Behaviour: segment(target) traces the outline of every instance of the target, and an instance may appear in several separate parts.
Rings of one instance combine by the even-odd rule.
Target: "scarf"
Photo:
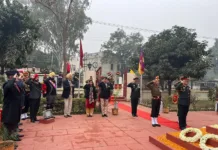
[[[93,103],[94,101],[93,91],[93,87],[91,86],[90,85],[89,98],[89,104]]]
[[[56,88],[56,84],[51,80],[48,81],[51,83],[54,88]]]

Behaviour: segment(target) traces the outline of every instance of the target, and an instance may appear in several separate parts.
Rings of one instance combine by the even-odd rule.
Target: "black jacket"
[[[103,82],[99,83],[100,92],[99,97],[105,99],[109,99],[111,95],[111,92],[112,88],[110,84],[111,83],[107,83],[107,84]]]
[[[56,89],[57,88],[53,86],[52,83],[49,82],[51,81],[55,83],[56,86],[56,84],[55,80],[49,77],[49,79],[48,77],[45,81],[44,79],[44,83],[46,84],[47,89],[46,96],[51,95],[57,95]]]
[[[178,92],[179,96],[178,100],[178,104],[182,105],[186,105],[186,106],[190,105],[190,99],[191,91],[189,86],[185,86],[180,82],[176,84],[175,87],[175,88]]]
[[[140,88],[138,84],[134,83],[129,83],[128,86],[129,87],[131,88],[131,94],[130,98],[133,99],[139,99],[140,97]]]
[[[84,87],[85,98],[88,99],[89,99],[90,87],[92,87],[88,84],[87,83]],[[97,97],[97,93],[96,88],[97,87],[93,86],[93,97],[96,101]]]
[[[26,84],[30,86],[30,90],[29,97],[31,99],[37,99],[41,98],[41,83],[33,81],[34,80],[30,79],[26,81]]]
[[[8,81],[4,83],[3,88],[4,97],[3,102],[2,120],[3,123],[14,124],[18,124],[20,120],[21,110],[21,98],[22,94],[21,90],[15,82],[15,79],[11,79],[13,80],[8,80]]]
[[[69,98],[70,94],[71,86],[70,88],[70,83],[69,83],[70,81],[73,85],[72,90],[72,94],[71,92],[73,99],[74,97],[74,85],[73,81],[65,80],[64,79],[63,86],[63,90],[62,97],[66,99]]]

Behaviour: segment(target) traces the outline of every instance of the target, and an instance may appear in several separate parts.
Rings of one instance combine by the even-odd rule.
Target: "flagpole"
[[[142,83],[143,85],[142,76],[141,74],[140,79],[140,105],[142,102],[143,96],[142,87],[143,89]]]
[[[78,98],[80,98],[80,79],[81,81],[80,74],[80,65],[79,68],[79,81],[78,94]]]

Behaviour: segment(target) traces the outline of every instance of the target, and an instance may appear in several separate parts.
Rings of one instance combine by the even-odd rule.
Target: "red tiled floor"
[[[148,137],[151,136],[156,136],[161,135],[167,132],[171,132],[176,130],[163,126],[160,128],[153,128],[150,123],[150,121],[143,118],[133,118],[130,113],[120,109],[118,116],[112,116],[110,112],[108,118],[102,118],[100,114],[96,115],[92,118],[88,118],[84,115],[75,115],[71,118],[65,118],[62,116],[58,116],[55,118],[55,122],[48,124],[43,124],[37,123],[33,124],[28,121],[24,121],[22,126],[23,130],[22,134],[26,135],[25,136],[22,141],[18,143],[19,147],[18,150],[158,150],[158,148],[150,143],[149,144]],[[188,125],[195,127],[200,127],[211,124],[216,123],[216,119],[213,117],[217,117],[216,113],[210,112],[189,112],[188,119]],[[177,120],[176,112],[171,112],[168,114],[161,114],[162,117],[175,121]],[[139,106],[139,109],[150,113],[150,109],[145,107]]]

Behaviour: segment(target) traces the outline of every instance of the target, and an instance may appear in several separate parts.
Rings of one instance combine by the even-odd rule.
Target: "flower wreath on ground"
[[[218,148],[208,147],[206,144],[208,139],[213,139],[218,140],[218,135],[212,134],[205,134],[200,140],[200,141],[199,145],[202,150],[218,150]]]
[[[201,130],[200,130],[196,128],[187,128],[181,131],[179,136],[182,141],[189,142],[197,142],[202,136],[203,135]],[[187,137],[186,134],[189,133],[192,132],[196,134],[192,137]]]
[[[211,125],[212,128],[218,129],[218,124],[214,124],[216,125]]]

